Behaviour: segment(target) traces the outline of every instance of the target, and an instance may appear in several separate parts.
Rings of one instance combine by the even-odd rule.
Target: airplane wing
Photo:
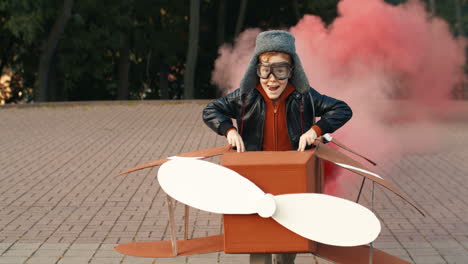
[[[337,165],[355,173],[365,177],[381,185],[394,193],[400,197],[411,205],[420,213],[425,216],[424,212],[415,205],[409,198],[404,195],[394,186],[389,182],[384,179],[380,176],[365,166],[344,154],[324,144],[319,141],[316,141],[316,148],[315,153],[318,158],[331,162]]]
[[[214,156],[220,155],[230,150],[231,146],[229,145],[226,145],[222,146],[194,151],[186,153],[184,153],[177,156],[179,157],[197,157],[206,158]],[[166,162],[170,160],[170,158],[166,158],[162,159],[146,163],[135,167],[124,171],[115,176],[118,176],[139,170],[152,167],[161,165]]]

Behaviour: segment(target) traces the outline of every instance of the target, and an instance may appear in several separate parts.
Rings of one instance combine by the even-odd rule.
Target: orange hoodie
[[[287,129],[286,116],[286,98],[295,90],[294,86],[288,83],[285,89],[280,96],[276,101],[271,100],[267,95],[259,83],[256,88],[262,95],[264,99],[265,103],[265,115],[263,139],[263,151],[281,151],[292,150],[292,145],[290,141]]]
[[[282,151],[293,150],[293,147],[289,138],[288,129],[287,131],[286,101],[287,97],[296,89],[292,84],[288,83],[286,88],[276,101],[272,101],[267,95],[259,83],[256,88],[260,92],[264,99],[265,103],[265,115],[263,139],[263,151]],[[317,136],[321,136],[321,129],[315,125],[312,127],[317,134]]]

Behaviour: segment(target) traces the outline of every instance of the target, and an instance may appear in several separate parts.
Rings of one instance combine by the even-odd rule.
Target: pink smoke
[[[222,45],[219,50],[219,56],[215,63],[215,69],[212,74],[212,82],[217,85],[224,95],[234,90],[239,87],[239,83],[250,60],[255,47],[255,37],[262,31],[259,29],[247,29],[239,35],[239,36],[235,41],[234,46],[227,44]]]
[[[325,94],[345,101],[352,107],[354,114],[353,119],[332,135],[353,148],[382,164],[399,159],[404,153],[412,152],[435,151],[443,139],[442,131],[443,126],[434,118],[451,110],[447,107],[451,90],[463,77],[462,69],[465,61],[465,55],[460,40],[455,39],[450,32],[448,24],[440,18],[431,18],[420,0],[411,0],[407,3],[396,6],[389,5],[382,0],[341,0],[338,5],[339,17],[327,28],[318,16],[306,15],[289,31],[295,36],[297,50],[312,87]],[[234,47],[222,46],[213,74],[213,83],[217,85],[226,93],[237,88],[254,48],[254,39],[259,30],[251,29],[241,34]],[[341,177],[337,183],[329,181],[327,191],[337,194],[338,183],[345,183],[351,177]],[[397,96],[404,99],[395,100]]]

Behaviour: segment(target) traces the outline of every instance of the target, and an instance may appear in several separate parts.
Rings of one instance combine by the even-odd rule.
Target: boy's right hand
[[[233,147],[236,147],[238,153],[239,152],[244,152],[245,150],[244,142],[243,142],[242,138],[239,134],[236,129],[232,129],[230,130],[229,130],[226,136],[229,144]]]

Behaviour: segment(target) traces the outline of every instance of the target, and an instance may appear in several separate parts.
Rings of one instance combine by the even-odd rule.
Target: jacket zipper
[[[278,151],[278,131],[277,122],[277,118],[278,102],[274,102],[274,150],[277,151]]]

